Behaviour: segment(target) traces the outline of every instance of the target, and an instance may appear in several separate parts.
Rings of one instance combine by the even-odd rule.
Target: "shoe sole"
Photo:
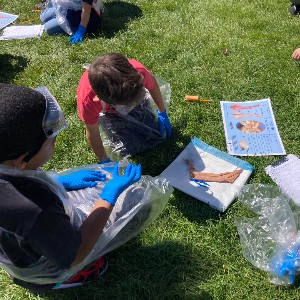
[[[108,266],[108,262],[107,262],[105,267],[96,279],[94,280],[81,283],[76,283],[64,284],[62,283],[57,286],[56,286],[51,289],[65,289],[70,288],[77,287],[90,283],[97,281],[107,270]]]

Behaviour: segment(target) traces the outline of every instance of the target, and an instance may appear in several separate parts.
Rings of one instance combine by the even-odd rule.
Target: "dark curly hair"
[[[46,100],[42,94],[30,88],[9,84],[0,83],[0,146],[0,162],[18,158],[20,155],[28,153],[36,144],[43,134],[42,122],[46,107]]]
[[[95,59],[88,72],[89,81],[94,92],[102,100],[113,105],[129,105],[141,99],[138,99],[144,96],[144,87],[142,75],[131,65],[126,57],[119,53],[108,53]]]

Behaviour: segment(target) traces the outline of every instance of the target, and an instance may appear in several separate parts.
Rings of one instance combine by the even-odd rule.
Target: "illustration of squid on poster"
[[[245,156],[268,155],[286,155],[277,127],[271,105],[270,98],[260,100],[240,102],[222,101],[220,102],[226,139],[227,149],[228,153],[232,155]]]

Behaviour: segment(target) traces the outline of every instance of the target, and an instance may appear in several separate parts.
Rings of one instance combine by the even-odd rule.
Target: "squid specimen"
[[[188,166],[189,170],[190,177],[198,180],[202,180],[208,182],[232,183],[237,179],[242,172],[244,170],[240,169],[231,172],[217,173],[212,173],[198,172],[196,171],[192,161],[193,160],[187,159],[185,161]]]

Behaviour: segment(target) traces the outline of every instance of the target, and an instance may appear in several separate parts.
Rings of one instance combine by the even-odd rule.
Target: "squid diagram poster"
[[[272,109],[270,98],[260,100],[240,102],[222,101],[220,102],[226,139],[227,149],[228,153],[232,155],[245,156],[272,155],[285,155],[286,153],[279,134]]]

